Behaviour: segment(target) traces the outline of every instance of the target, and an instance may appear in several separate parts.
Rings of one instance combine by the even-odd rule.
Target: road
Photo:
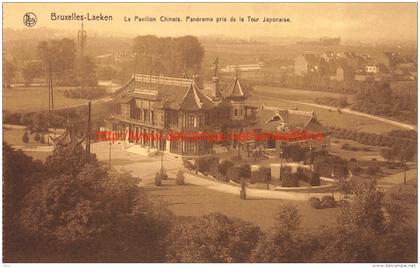
[[[344,109],[339,109],[341,112],[355,115],[364,117],[389,124],[402,128],[410,130],[414,130],[417,131],[417,127],[414,125],[407,124],[377,116],[365,113],[354,111],[348,108],[342,108]],[[338,110],[337,107],[330,106],[311,103],[305,102],[286,100],[285,101],[292,103],[307,105],[311,106],[325,109],[330,110]]]
[[[378,188],[380,188],[384,190],[387,190],[398,184],[403,184],[404,181],[403,178],[404,177],[403,172],[401,172],[381,178],[378,181]],[[411,168],[406,173],[406,180],[409,184],[413,184],[413,183],[417,185],[417,174],[418,176],[417,167],[417,163],[415,163],[411,165],[410,164]]]

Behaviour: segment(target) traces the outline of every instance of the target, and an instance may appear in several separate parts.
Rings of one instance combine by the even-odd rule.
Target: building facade
[[[120,89],[119,112],[111,118],[112,130],[120,132],[125,138],[125,146],[149,155],[163,150],[167,152],[184,156],[200,156],[212,153],[214,143],[207,138],[195,138],[191,137],[206,133],[233,133],[253,128],[257,121],[257,107],[248,104],[247,100],[250,95],[251,88],[237,77],[224,86],[220,85],[218,77],[213,77],[211,87],[207,90],[203,90],[198,75],[191,79],[176,78],[146,75],[133,75],[129,82]],[[234,142],[226,138],[225,145],[235,146]]]

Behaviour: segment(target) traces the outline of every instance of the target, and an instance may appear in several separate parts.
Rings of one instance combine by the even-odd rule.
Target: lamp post
[[[310,171],[309,186],[308,195],[310,194],[312,181],[313,179],[312,164],[312,152],[313,148],[311,142],[309,146],[310,154],[310,161],[309,163],[310,167]]]
[[[310,153],[310,182],[312,179],[312,152],[313,148],[311,143],[309,147]]]
[[[108,162],[109,166],[108,168],[109,168],[110,171],[112,169],[111,160],[111,153],[112,143],[110,139],[109,144],[109,164]]]
[[[159,142],[160,146],[161,156],[160,161],[161,159],[161,166],[160,171],[161,169],[161,174],[163,174],[163,167],[164,169],[163,164],[163,157],[164,149],[163,151],[162,141],[160,140]]]
[[[408,184],[406,182],[406,172],[407,170],[406,161],[403,157],[402,163],[402,167],[404,171],[403,179],[404,183],[404,185]]]
[[[281,183],[282,178],[282,174],[283,160],[283,144],[281,141],[280,148],[280,172],[279,180]],[[276,185],[277,187],[277,184]]]

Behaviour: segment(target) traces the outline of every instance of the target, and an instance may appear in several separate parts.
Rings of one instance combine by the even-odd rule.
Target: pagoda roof
[[[77,135],[75,127],[72,124],[68,123],[66,127],[64,132],[59,136],[54,138],[50,136],[54,144],[54,146],[74,146],[82,143],[85,139],[85,135],[81,136]]]
[[[146,75],[134,75],[130,82],[124,85],[125,92],[121,92],[123,96],[120,99],[122,103],[127,103],[134,99],[135,100],[141,99],[153,101],[153,108],[168,108],[176,110],[182,109],[188,111],[194,111],[202,109],[206,110],[217,106],[221,102],[216,100],[213,96],[205,92],[191,79],[152,76]]]
[[[229,83],[222,89],[220,93],[223,98],[246,98],[250,96],[251,87],[242,81],[241,81],[237,78],[234,79],[234,80]]]

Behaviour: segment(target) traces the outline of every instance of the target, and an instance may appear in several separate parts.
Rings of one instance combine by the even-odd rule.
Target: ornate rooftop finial
[[[214,63],[213,62],[214,66],[214,77],[217,77],[217,74],[219,62],[219,58],[217,57],[216,56]]]

